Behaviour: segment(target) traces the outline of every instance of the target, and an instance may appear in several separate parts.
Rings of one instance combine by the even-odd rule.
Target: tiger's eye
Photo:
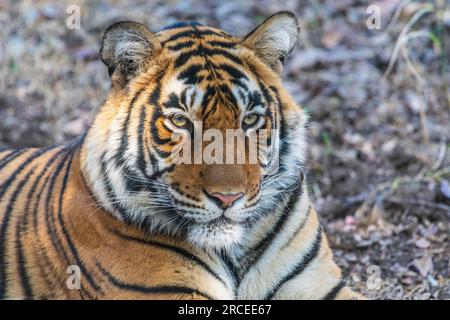
[[[187,123],[187,119],[183,115],[177,114],[171,117],[171,121],[175,126],[180,127],[184,127]]]
[[[248,126],[254,125],[257,121],[259,118],[259,116],[255,114],[251,115],[249,115],[245,116],[243,120],[244,124],[246,124]]]

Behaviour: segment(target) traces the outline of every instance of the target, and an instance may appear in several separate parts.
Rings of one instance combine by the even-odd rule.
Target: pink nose
[[[240,192],[242,193],[231,193],[227,194],[219,193],[212,193],[211,196],[219,205],[219,206],[223,208],[227,208],[231,207],[234,203],[234,202],[243,197],[244,193]]]

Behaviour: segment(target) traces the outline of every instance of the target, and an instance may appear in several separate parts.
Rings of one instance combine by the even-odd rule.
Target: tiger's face
[[[192,244],[213,249],[228,249],[245,240],[245,230],[276,208],[282,200],[281,193],[296,184],[304,158],[304,126],[306,118],[302,111],[291,99],[282,86],[279,75],[283,61],[294,45],[299,32],[296,18],[290,13],[282,12],[270,18],[244,38],[232,37],[220,30],[196,24],[182,24],[167,28],[156,34],[151,33],[143,25],[132,22],[117,23],[106,30],[100,55],[109,69],[112,80],[112,90],[87,137],[84,171],[102,205],[120,219],[147,227],[152,231],[158,229],[173,233],[182,233]]]
[[[242,225],[255,217],[260,199],[262,178],[268,167],[276,165],[276,159],[271,159],[272,163],[265,164],[261,158],[263,150],[250,149],[249,138],[266,139],[262,144],[275,148],[269,139],[278,127],[274,119],[277,109],[273,101],[266,101],[253,75],[238,70],[240,78],[233,78],[228,69],[215,68],[216,78],[212,81],[206,80],[195,85],[185,84],[183,74],[178,74],[170,80],[171,84],[164,88],[165,95],[152,130],[160,136],[172,138],[157,147],[165,150],[170,154],[168,164],[177,156],[183,157],[183,161],[174,166],[163,178],[181,221],[185,220],[189,239],[198,244],[221,243],[229,246],[241,237]],[[215,65],[222,64],[221,58],[213,57],[209,62]],[[255,135],[262,129],[267,133],[265,137]],[[177,135],[187,140],[173,143]],[[188,76],[188,82],[190,77],[199,75],[193,73]],[[253,163],[249,156],[255,156]],[[276,141],[280,137],[273,135]],[[186,157],[182,152],[189,153]]]

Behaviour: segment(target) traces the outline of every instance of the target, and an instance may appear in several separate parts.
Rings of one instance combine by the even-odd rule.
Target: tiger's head
[[[215,249],[228,249],[245,240],[246,230],[272,212],[283,200],[283,193],[293,191],[298,183],[305,155],[305,133],[306,115],[284,89],[280,78],[283,62],[295,45],[299,32],[298,21],[292,13],[281,12],[269,18],[245,37],[233,37],[221,30],[194,23],[177,24],[154,34],[143,25],[135,22],[119,22],[108,28],[104,35],[100,52],[101,58],[108,68],[112,84],[108,97],[87,135],[82,154],[83,173],[95,196],[105,209],[124,221],[145,227],[152,231],[158,230],[181,234],[195,245]]]

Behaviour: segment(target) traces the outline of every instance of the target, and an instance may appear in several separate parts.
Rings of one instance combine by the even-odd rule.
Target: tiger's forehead
[[[189,41],[193,43],[200,41],[223,41],[225,45],[231,45],[238,42],[238,38],[233,37],[222,30],[217,28],[206,26],[196,23],[184,23],[171,26],[164,28],[159,32],[156,35],[160,41],[163,47],[167,47],[173,50],[182,49],[182,45],[175,46],[180,43],[185,43],[185,41]]]
[[[239,112],[256,106],[263,105],[263,99],[259,83],[260,81],[241,57],[241,51],[243,47],[240,43],[240,39],[231,36],[219,29],[191,23],[187,25],[177,25],[161,31],[157,35],[171,62],[167,70],[170,75],[163,83],[163,94],[167,100],[172,100],[168,105],[175,106],[175,101],[191,113],[206,113],[213,108],[209,102],[217,102]]]
[[[163,47],[166,53],[172,60],[171,67],[175,73],[179,73],[179,78],[190,84],[196,84],[204,80],[219,83],[226,83],[233,82],[240,85],[243,80],[248,80],[249,76],[245,67],[245,63],[241,57],[242,47],[237,39],[230,36],[218,29],[204,26],[186,26],[162,31],[158,36]]]

